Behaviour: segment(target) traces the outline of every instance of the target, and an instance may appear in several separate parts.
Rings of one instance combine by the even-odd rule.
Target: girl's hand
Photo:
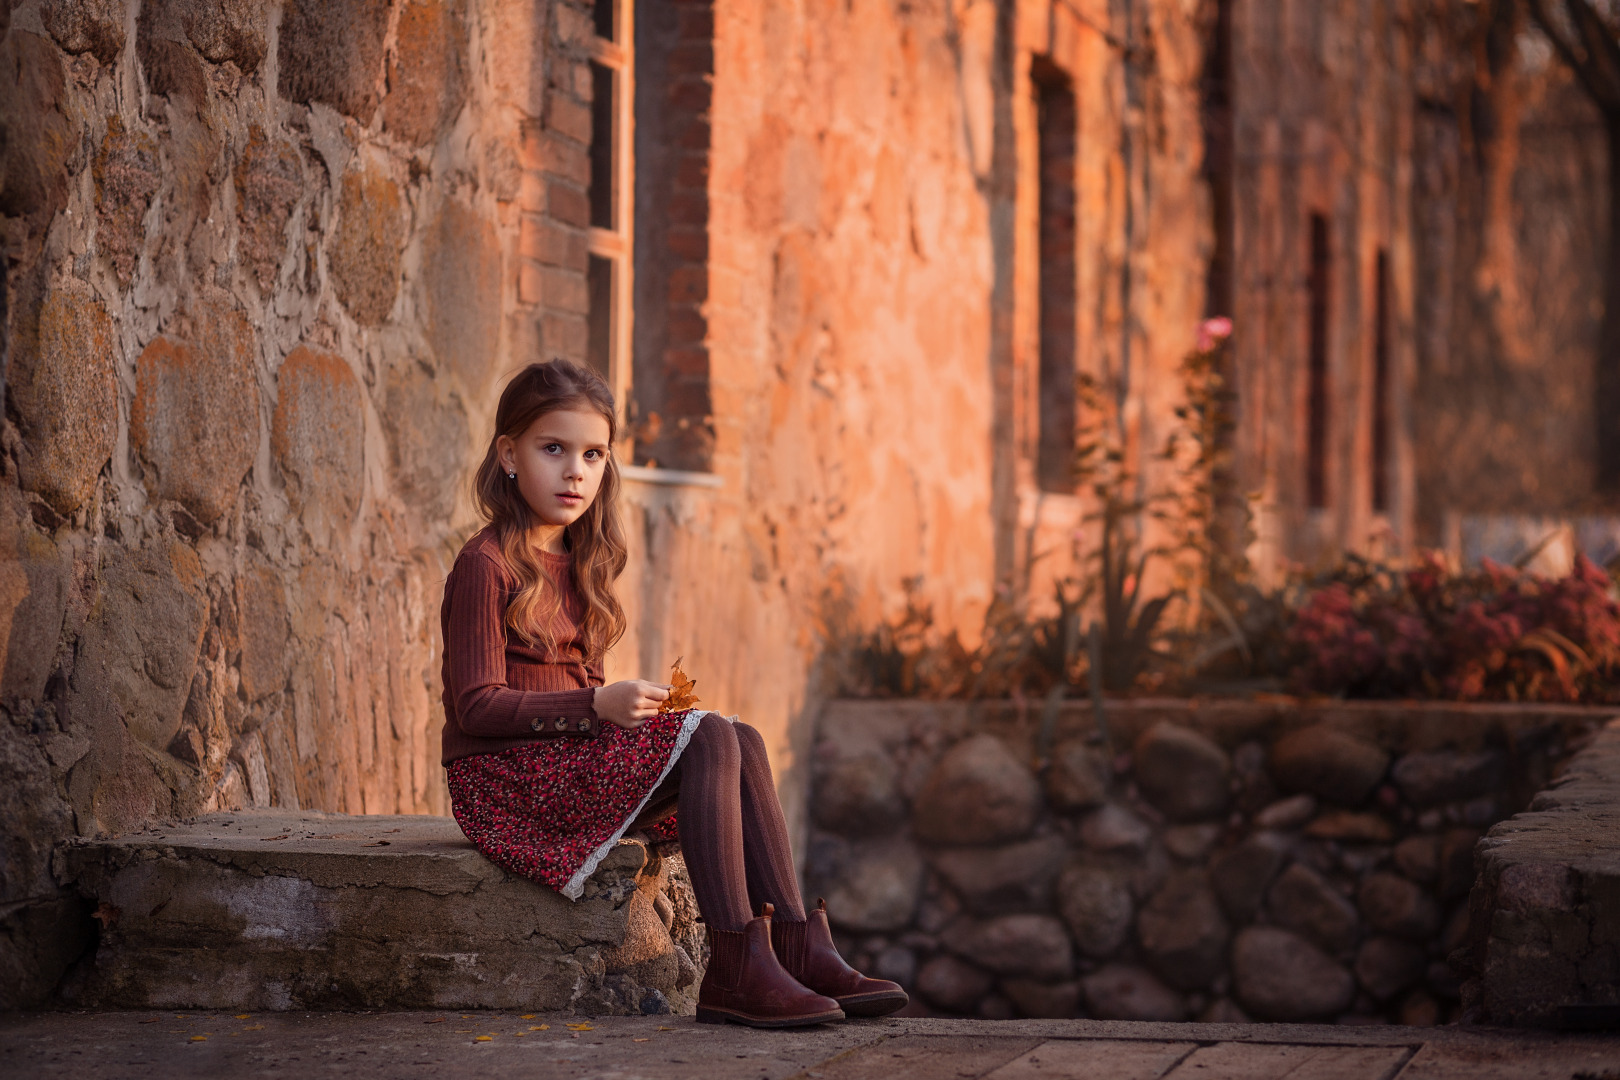
[[[660,704],[669,697],[669,686],[640,680],[626,680],[595,688],[593,704],[597,716],[627,730],[634,730],[640,727],[647,718],[657,714]]]

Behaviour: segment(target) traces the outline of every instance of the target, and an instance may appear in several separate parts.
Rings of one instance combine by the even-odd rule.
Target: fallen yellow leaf
[[[460,1018],[465,1019],[469,1019],[474,1018],[470,1015],[462,1014]]]
[[[543,1025],[532,1026],[528,1029],[531,1031],[540,1031],[549,1030],[550,1024],[541,1024]]]
[[[569,1023],[565,1025],[570,1031],[589,1031],[595,1028],[588,1022],[581,1022],[579,1023]]]
[[[661,1026],[656,1029],[662,1031],[667,1031],[674,1030],[672,1027],[666,1026]]]
[[[234,1018],[239,1020],[243,1020],[248,1019],[250,1014],[236,1014]]]
[[[479,1036],[476,1036],[474,1041],[479,1042],[486,1042],[492,1040],[492,1036],[488,1035],[483,1035]]]
[[[695,681],[687,677],[680,666],[682,657],[672,665],[671,679],[669,695],[660,706],[660,713],[670,713],[686,710],[698,703],[700,699],[694,694]]]
[[[242,1029],[245,1031],[259,1031],[264,1030],[264,1025],[254,1025]]]
[[[208,1036],[202,1035],[194,1035],[190,1037],[190,1041],[195,1042],[206,1041]]]
[[[641,1038],[633,1038],[632,1042],[638,1042],[638,1043],[650,1041],[650,1038],[643,1037]]]
[[[520,1017],[526,1020],[533,1019],[536,1014],[524,1014]]]
[[[526,1033],[524,1032],[515,1032],[512,1037],[525,1037]]]

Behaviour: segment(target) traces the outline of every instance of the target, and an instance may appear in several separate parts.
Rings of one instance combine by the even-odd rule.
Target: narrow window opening
[[[1314,510],[1327,507],[1327,455],[1329,414],[1328,359],[1331,277],[1331,251],[1328,221],[1324,214],[1312,214],[1310,219],[1308,292],[1309,298],[1309,328],[1307,394],[1307,505]]]
[[[1376,257],[1374,292],[1375,315],[1373,361],[1373,385],[1371,455],[1372,503],[1374,512],[1386,512],[1389,507],[1390,438],[1389,427],[1390,367],[1389,349],[1390,333],[1390,316],[1387,251],[1380,249]]]
[[[615,156],[617,142],[614,122],[616,117],[615,72],[603,64],[592,62],[590,66],[593,86],[592,113],[592,134],[590,164],[590,224],[597,228],[613,230],[617,227],[614,210],[617,202]]]
[[[590,106],[589,184],[583,202],[569,200],[567,207],[575,225],[585,216],[588,254],[585,267],[584,360],[601,374],[622,402],[629,387],[631,368],[628,346],[634,322],[629,293],[633,282],[632,148],[628,133],[634,128],[627,111],[635,88],[635,53],[626,39],[633,35],[635,10],[631,0],[595,0],[592,11],[595,36],[589,44]]]
[[[1048,492],[1073,492],[1075,485],[1076,415],[1076,201],[1075,182],[1077,116],[1072,83],[1062,69],[1037,56],[1031,70],[1038,122],[1039,214],[1039,368],[1038,372],[1039,424],[1036,470],[1039,487]]]
[[[587,361],[611,386],[612,378],[612,361],[614,345],[613,314],[616,310],[615,297],[614,265],[612,260],[591,253],[588,257],[587,280],[588,318],[587,325]]]
[[[1235,241],[1233,55],[1233,11],[1236,0],[1215,0],[1213,18],[1210,22],[1202,90],[1202,115],[1205,143],[1204,172],[1212,197],[1213,246],[1208,266],[1205,311],[1208,316],[1233,316],[1236,285],[1234,263]]]

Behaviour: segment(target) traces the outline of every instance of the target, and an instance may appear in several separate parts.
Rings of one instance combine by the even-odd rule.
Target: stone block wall
[[[1475,845],[1485,830],[1531,801],[1573,746],[1588,738],[1606,714],[1582,709],[1173,701],[1113,702],[1100,732],[1088,704],[1066,703],[1049,716],[1030,703],[831,702],[823,711],[814,751],[813,822],[807,877],[810,894],[825,896],[842,944],[858,964],[907,985],[924,1008],[937,1014],[1154,1020],[1391,1022],[1431,1024],[1461,1016],[1459,978],[1447,957],[1467,940]]]
[[[584,357],[584,191],[589,134],[588,5],[579,0],[23,0],[0,13],[0,123],[7,152],[0,180],[0,244],[4,248],[3,420],[0,424],[0,810],[7,822],[0,886],[0,1002],[46,993],[89,924],[48,873],[49,850],[63,836],[124,833],[153,820],[240,807],[444,814],[448,807],[438,762],[436,609],[449,560],[476,522],[465,487],[504,373],[538,355]]]

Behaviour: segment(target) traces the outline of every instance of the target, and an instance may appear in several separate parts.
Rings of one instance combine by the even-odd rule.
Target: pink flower
[[[1197,349],[1202,352],[1208,352],[1231,335],[1233,328],[1231,318],[1224,316],[1217,316],[1203,320],[1199,325],[1197,333]]]

